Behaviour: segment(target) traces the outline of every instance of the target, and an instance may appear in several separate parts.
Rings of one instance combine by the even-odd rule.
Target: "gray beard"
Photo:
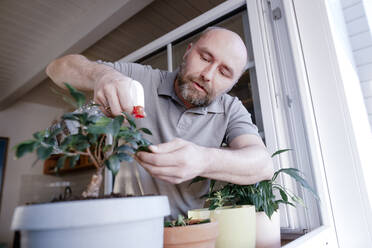
[[[186,82],[178,75],[177,81],[178,85],[179,92],[183,99],[195,107],[204,107],[209,105],[213,100],[214,99],[210,99],[210,95],[209,94],[203,95],[196,89],[189,84],[191,83]]]

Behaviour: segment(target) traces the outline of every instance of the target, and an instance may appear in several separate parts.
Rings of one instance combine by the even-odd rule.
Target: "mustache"
[[[211,90],[209,85],[199,81],[203,81],[198,78],[190,78],[190,82],[193,82],[197,84],[202,88],[208,93],[211,91],[209,90]]]

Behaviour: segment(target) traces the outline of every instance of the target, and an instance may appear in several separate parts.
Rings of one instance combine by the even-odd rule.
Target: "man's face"
[[[246,50],[244,45],[241,40],[237,38],[235,34],[225,30],[218,29],[209,31],[194,44],[190,44],[184,56],[184,60],[181,66],[176,82],[176,92],[186,104],[191,107],[203,106],[207,106],[218,96],[230,90],[240,76],[246,62]]]

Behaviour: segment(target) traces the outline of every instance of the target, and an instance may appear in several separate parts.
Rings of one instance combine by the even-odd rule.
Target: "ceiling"
[[[30,101],[46,104],[59,105],[60,101],[53,101],[55,97],[39,99],[33,96],[35,90],[49,92],[50,81],[46,76],[44,71],[47,64],[54,59],[65,54],[74,53],[80,53],[92,60],[102,59],[108,61],[115,61],[127,55],[223,2],[223,0],[111,0],[104,1],[94,0],[33,0],[1,0],[0,8],[0,110],[9,106],[22,96]]]

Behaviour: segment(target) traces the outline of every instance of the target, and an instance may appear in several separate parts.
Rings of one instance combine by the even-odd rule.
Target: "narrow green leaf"
[[[136,128],[136,126],[134,118],[129,114],[125,112],[122,113],[125,115],[125,116],[127,120],[131,127]]]
[[[298,169],[294,168],[284,168],[277,171],[278,172],[277,174],[281,173],[282,172],[290,176],[298,182],[303,187],[309,190],[313,194],[315,198],[319,199],[315,191],[307,182],[300,174],[301,173]]]
[[[79,108],[78,107],[76,103],[73,98],[69,97],[62,93],[56,90],[52,87],[50,87],[51,91],[60,96],[61,96],[64,101],[69,104],[75,107],[75,108]]]
[[[73,87],[67,83],[64,83],[65,85],[68,89],[72,97],[73,97],[77,104],[78,108],[82,107],[85,104],[86,100],[85,94],[77,90]]]
[[[64,120],[70,120],[77,121],[80,119],[72,113],[66,113],[64,114],[63,114],[61,118]]]
[[[149,129],[145,128],[139,128],[141,129],[137,129],[149,135],[152,135],[152,133]]]
[[[190,183],[189,186],[194,183],[197,183],[198,182],[207,180],[207,178],[202,177],[198,176],[194,178],[193,178]]]
[[[293,149],[281,149],[283,150],[279,150],[272,154],[271,157],[273,157],[282,153],[285,152],[292,150]]]
[[[280,188],[278,188],[279,192],[281,196],[284,201],[288,201],[288,197],[284,190],[283,190]]]

